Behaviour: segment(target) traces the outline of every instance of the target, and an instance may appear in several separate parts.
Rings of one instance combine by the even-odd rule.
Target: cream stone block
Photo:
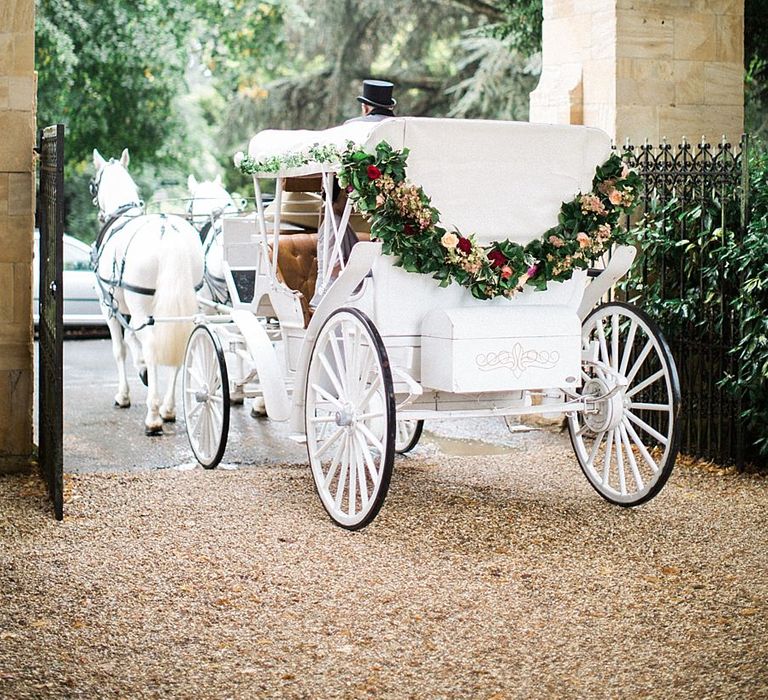
[[[716,55],[716,40],[715,36],[716,20],[715,15],[695,14],[689,14],[684,17],[676,19],[674,35],[674,58],[681,60],[713,60]]]
[[[616,111],[613,104],[585,104],[583,110],[584,118],[582,123],[601,129],[613,137],[615,132],[616,116]]]
[[[0,263],[0,298],[2,301],[0,304],[0,323],[4,324],[13,323],[15,319],[14,268],[14,263]]]
[[[33,182],[31,173],[9,173],[9,181],[8,214],[12,216],[28,214],[33,210]]]
[[[31,342],[32,316],[32,270],[29,265],[20,263],[13,264],[13,274],[14,304],[13,321],[19,324],[26,325],[29,330]]]
[[[689,10],[695,7],[696,0],[616,0],[616,8],[620,10],[629,10],[647,13],[674,13],[678,14],[682,11]]]
[[[34,50],[35,42],[35,36],[34,32],[20,32],[15,35],[15,52],[14,68],[16,74],[25,74],[34,72],[35,62]]]
[[[621,58],[616,61],[616,77],[642,81],[651,80],[655,80],[669,82],[673,81],[673,68],[674,62],[671,60],[651,59],[633,58]]]
[[[0,77],[0,110],[10,110],[10,95],[9,82],[8,78],[4,77]]]
[[[592,61],[585,66],[583,73],[583,98],[585,104],[612,103],[616,100],[616,83],[613,60]]]
[[[717,61],[743,64],[744,60],[744,19],[743,15],[721,15],[717,17],[716,44],[716,55],[715,57]]]
[[[28,368],[0,369],[0,425],[4,426],[0,433],[0,455],[29,455],[32,451],[32,371],[30,362]],[[0,356],[5,355],[8,347],[0,347]]]
[[[35,145],[34,119],[32,112],[8,111],[10,112],[0,112],[0,153],[0,172],[31,172],[33,165],[33,149]]]
[[[8,214],[9,184],[9,173],[0,173],[0,217]]]
[[[0,216],[0,263],[7,262],[14,263],[18,262],[31,265],[32,261],[34,214],[31,210],[28,214],[13,216],[8,215]]]
[[[690,107],[661,107],[659,111],[660,125],[663,136],[667,136],[670,141],[678,141],[684,136],[692,141],[697,141],[703,137],[710,142],[717,142],[724,135],[733,143],[737,142],[743,130],[743,108],[733,107],[724,107],[704,109],[697,106]]]
[[[26,111],[31,111],[35,101],[35,84],[33,75],[31,73],[27,76],[13,76],[8,79],[9,91],[9,106],[11,110]]]
[[[14,69],[14,49],[15,43],[13,34],[1,31],[5,28],[0,24],[0,76],[6,76],[11,74]]]
[[[659,107],[654,105],[638,106],[626,106],[622,105],[617,107],[615,134],[615,141],[620,144],[624,143],[628,137],[632,144],[637,145],[643,144],[647,138],[650,143],[659,143]]]
[[[607,11],[596,12],[591,15],[591,34],[592,40],[588,55],[592,60],[613,58],[615,56],[616,34],[616,18],[615,11],[611,10]]]
[[[616,92],[618,104],[626,105],[671,104],[675,99],[675,85],[672,81],[667,82],[648,80],[637,80],[621,78],[616,80]]]
[[[553,19],[544,23],[542,34],[542,44],[545,56],[545,61],[549,63],[570,63],[582,56],[584,50],[590,46],[590,33],[591,21],[589,15],[577,15],[560,19]]]
[[[704,71],[705,105],[743,105],[744,100],[743,93],[743,67],[739,64],[713,62],[705,64]]]
[[[648,59],[656,58],[666,59],[673,55],[674,37],[674,21],[670,15],[638,11],[622,10],[617,13],[617,58],[634,57]]]
[[[0,3],[0,27],[7,31],[20,32],[27,32],[34,31],[34,0],[3,0]]]
[[[723,14],[744,15],[744,0],[694,0],[694,10],[702,12],[722,15]]]
[[[674,73],[675,95],[674,101],[676,105],[704,105],[704,100],[705,80],[704,69],[705,63],[698,61],[676,61],[674,64]]]

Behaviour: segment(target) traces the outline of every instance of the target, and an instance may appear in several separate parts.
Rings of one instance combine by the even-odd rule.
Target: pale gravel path
[[[567,697],[768,698],[768,480],[755,476],[720,476],[680,467],[660,496],[639,510],[621,510],[602,501],[581,477],[566,441],[556,435],[536,450],[506,455],[398,460],[390,495],[377,521],[361,533],[348,533],[333,526],[320,507],[306,466],[274,466],[235,471],[164,471],[68,477],[69,505],[64,524],[53,522],[36,479],[15,477],[0,478],[0,698],[361,698]]]

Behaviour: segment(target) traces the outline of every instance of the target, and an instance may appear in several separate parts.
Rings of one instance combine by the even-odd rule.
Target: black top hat
[[[363,94],[357,97],[358,101],[362,103],[377,107],[390,109],[396,105],[396,100],[392,97],[393,83],[387,81],[377,80],[363,80]]]

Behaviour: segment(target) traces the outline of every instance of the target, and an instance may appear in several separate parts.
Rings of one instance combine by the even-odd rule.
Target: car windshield
[[[65,242],[63,248],[63,270],[86,271],[90,270],[90,252],[68,242]]]

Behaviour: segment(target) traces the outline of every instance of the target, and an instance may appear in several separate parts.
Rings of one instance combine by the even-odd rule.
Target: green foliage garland
[[[333,146],[314,145],[305,151],[289,153],[256,160],[238,152],[234,163],[245,174],[275,174],[283,169],[299,168],[310,163],[341,164],[339,179],[356,209],[370,220],[372,237],[383,242],[383,252],[399,257],[397,263],[410,272],[432,274],[444,287],[454,281],[468,288],[476,298],[510,297],[527,285],[543,291],[549,281],[563,281],[570,278],[574,269],[584,269],[613,245],[627,241],[627,231],[618,224],[622,214],[630,214],[634,207],[642,180],[614,154],[596,170],[591,193],[579,195],[562,206],[558,224],[525,246],[508,240],[481,247],[473,235],[465,236],[457,231],[449,232],[439,224],[440,214],[422,188],[406,180],[408,149],[398,151],[382,140],[372,154],[350,143],[342,154]]]
[[[543,291],[549,281],[563,281],[570,278],[574,269],[589,267],[591,260],[601,255],[614,244],[627,242],[628,234],[618,223],[622,214],[631,214],[641,186],[641,177],[626,167],[615,153],[596,170],[591,193],[579,195],[562,205],[558,224],[525,246],[506,240],[484,247],[475,242],[475,236],[447,230],[439,224],[440,215],[422,188],[405,179],[408,150],[396,151],[387,142],[380,142],[372,154],[350,144],[342,155],[339,179],[357,210],[370,220],[372,237],[382,241],[384,252],[398,257],[400,265],[409,271],[431,274],[444,286],[456,282],[468,288],[476,298],[510,297],[527,285]]]

